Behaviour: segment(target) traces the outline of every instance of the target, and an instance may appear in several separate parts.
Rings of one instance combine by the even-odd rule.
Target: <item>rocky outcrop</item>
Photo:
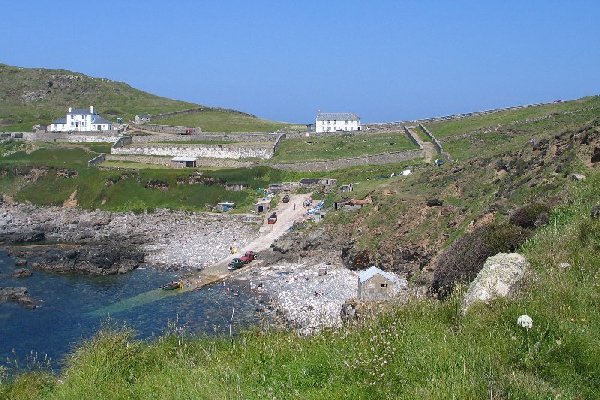
[[[529,267],[529,264],[523,255],[515,253],[500,253],[487,259],[482,269],[470,285],[468,290],[463,299],[462,310],[464,314],[476,302],[482,302],[487,303],[499,297],[505,297],[513,295],[518,291],[520,283]]]
[[[54,207],[40,207],[24,204],[0,203],[0,239],[12,254],[23,267],[28,261],[30,268],[59,272],[77,272],[102,275],[126,272],[143,263],[163,269],[176,270],[196,270],[222,259],[228,255],[230,246],[242,247],[252,241],[257,231],[256,219],[248,215],[227,215],[200,213],[178,212],[160,209],[152,213],[114,213],[103,211],[86,211],[74,208]]]
[[[20,268],[15,270],[14,271],[12,275],[12,276],[16,278],[23,278],[32,276],[32,274],[31,270],[23,268]]]
[[[21,305],[29,309],[33,309],[37,307],[36,301],[27,294],[27,288],[23,287],[7,287],[3,288],[0,288],[0,303],[11,301]]]
[[[144,263],[144,253],[135,247],[129,247],[117,241],[92,244],[88,244],[70,248],[45,246],[24,248],[20,247],[9,248],[9,253],[14,256],[25,257],[30,261],[30,266],[34,269],[58,273],[67,273],[74,272],[92,275],[109,275],[128,272],[136,268]],[[14,271],[26,271],[32,273],[28,270],[23,269]],[[25,274],[20,276],[29,276]]]

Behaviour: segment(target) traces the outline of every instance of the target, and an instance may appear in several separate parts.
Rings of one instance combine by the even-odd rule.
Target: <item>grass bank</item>
[[[409,150],[418,148],[407,137],[403,132],[389,132],[389,133],[369,135],[358,133],[355,134],[349,133],[345,135],[337,135],[326,137],[311,137],[300,139],[287,139],[282,141],[272,161],[275,162],[295,162],[325,160],[337,159],[354,157],[366,155]]]
[[[540,230],[521,249],[531,263],[533,271],[522,294],[513,300],[499,300],[487,305],[474,306],[465,317],[459,312],[460,296],[456,295],[446,302],[416,301],[403,308],[397,308],[361,325],[302,338],[291,332],[245,332],[232,340],[200,338],[171,334],[149,343],[136,341],[127,331],[104,331],[78,348],[68,360],[68,366],[57,378],[42,371],[23,375],[0,385],[0,395],[13,399],[156,398],[276,398],[331,399],[354,398],[444,399],[451,398],[596,398],[600,387],[600,327],[598,277],[600,273],[600,220],[590,218],[590,209],[600,198],[600,173],[596,172],[585,181],[571,187],[569,204],[561,205],[550,217],[550,224]],[[517,317],[524,313],[533,318],[533,328],[527,331],[517,325]],[[570,263],[570,268],[560,268],[559,263]]]
[[[290,124],[275,122],[262,119],[243,113],[238,113],[221,110],[211,110],[210,109],[192,113],[170,116],[162,118],[153,119],[152,123],[167,125],[201,127],[204,132],[224,132],[228,133],[235,132],[271,132],[291,126]]]

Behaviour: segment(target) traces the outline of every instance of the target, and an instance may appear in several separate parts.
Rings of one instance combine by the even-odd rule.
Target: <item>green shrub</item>
[[[487,258],[501,252],[511,252],[524,242],[527,236],[527,232],[519,227],[508,224],[492,224],[478,228],[472,232],[465,235],[453,243],[440,257],[436,267],[430,290],[434,294],[440,299],[446,298],[453,290],[457,283],[468,283],[472,281],[483,266]]]
[[[523,206],[512,213],[509,220],[511,224],[518,226],[522,228],[531,229],[547,224],[549,216],[550,210],[549,206],[539,203],[534,203]]]

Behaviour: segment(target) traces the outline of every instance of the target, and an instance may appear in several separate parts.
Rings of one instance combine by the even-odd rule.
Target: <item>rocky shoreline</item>
[[[0,242],[10,255],[21,260],[21,265],[36,269],[62,273],[72,272],[96,275],[125,273],[143,265],[171,271],[191,271],[200,269],[227,256],[231,246],[242,247],[257,236],[258,226],[252,216],[240,215],[227,215],[160,210],[150,214],[114,213],[103,211],[89,211],[56,207],[40,207],[24,204],[12,204],[2,203],[0,207]]]

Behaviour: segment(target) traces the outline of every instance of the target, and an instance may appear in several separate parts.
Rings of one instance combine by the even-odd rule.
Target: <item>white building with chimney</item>
[[[361,131],[360,117],[353,113],[325,113],[319,112],[316,118],[315,131],[318,132],[353,131]]]
[[[66,117],[55,120],[49,127],[48,131],[53,132],[64,132],[75,131],[79,132],[102,131],[112,130],[112,122],[102,117],[94,111],[94,107],[90,105],[89,109],[74,109],[69,107]]]

